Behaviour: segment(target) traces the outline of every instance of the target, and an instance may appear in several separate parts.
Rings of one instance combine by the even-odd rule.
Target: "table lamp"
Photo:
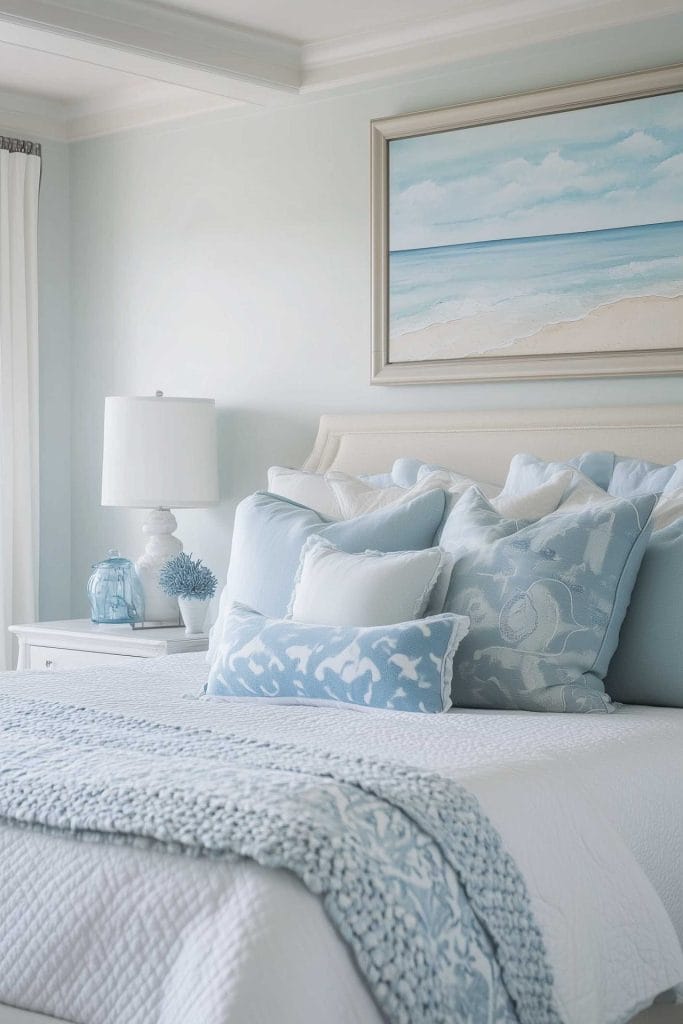
[[[178,601],[164,593],[158,583],[159,571],[166,561],[182,550],[182,543],[174,534],[178,524],[170,508],[203,508],[218,502],[217,446],[215,402],[210,399],[166,397],[159,390],[154,397],[106,397],[105,403],[102,484],[102,506],[151,509],[142,530],[148,536],[145,550],[135,564],[142,583],[145,601],[145,623],[152,625],[178,625],[179,619]]]

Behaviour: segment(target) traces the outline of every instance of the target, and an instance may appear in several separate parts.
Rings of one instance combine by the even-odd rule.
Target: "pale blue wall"
[[[131,554],[139,550],[140,513],[99,508],[102,400],[111,393],[172,393],[215,396],[221,408],[223,503],[219,509],[179,515],[184,543],[223,573],[235,500],[263,483],[268,463],[300,463],[310,448],[320,412],[331,411],[562,406],[682,401],[682,379],[657,379],[474,384],[391,389],[370,387],[369,120],[373,118],[662,65],[680,60],[683,17],[672,17],[654,29],[636,26],[459,65],[457,69],[335,95],[300,99],[260,112],[194,120],[76,145],[71,153],[72,304],[72,483],[73,613],[85,611],[84,588],[90,563],[114,543]]]

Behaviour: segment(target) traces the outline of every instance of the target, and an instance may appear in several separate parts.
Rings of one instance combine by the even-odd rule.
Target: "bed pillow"
[[[391,472],[386,473],[370,474],[360,474],[357,478],[377,488],[385,488],[393,485],[394,481]]]
[[[435,479],[435,475],[439,475],[444,482],[448,481],[448,486],[453,487],[459,487],[463,481],[469,481],[470,485],[474,484],[488,497],[495,497],[500,493],[501,489],[500,485],[484,481],[474,479],[456,471],[434,464],[430,464],[422,463],[417,474],[417,483],[421,483],[427,478]]]
[[[677,707],[683,707],[683,517],[663,529],[654,532],[645,552],[631,600],[621,631],[617,650],[610,664],[605,684],[606,690],[614,700],[629,703]]]
[[[662,493],[683,487],[683,460],[666,466],[640,459],[617,456],[615,460],[614,467],[608,487],[609,493],[616,496],[627,497],[645,493]]]
[[[337,627],[266,618],[249,609],[237,605],[222,619],[213,661],[205,691],[207,695],[235,698],[262,699],[274,703],[354,706],[367,709],[385,709],[414,712],[443,712],[450,708],[450,685],[454,654],[467,629],[467,620],[461,616],[445,614],[411,622],[373,627]]]
[[[559,510],[535,522],[505,519],[475,487],[456,504],[444,527],[440,544],[454,556],[454,568],[444,610],[469,616],[472,628],[458,652],[453,675],[453,704],[459,706],[547,711],[608,712],[612,706],[603,684],[650,532],[649,519],[655,499],[651,495],[628,500],[613,499],[587,508]]]
[[[438,547],[419,551],[389,552],[372,551],[348,553],[315,534],[304,543],[287,617],[302,622],[339,626],[378,626],[413,620],[424,615],[437,580],[444,569],[445,554]],[[449,570],[446,582],[451,578]]]
[[[326,474],[320,474],[278,466],[268,468],[267,480],[269,492],[312,509],[329,518],[341,518],[337,497],[329,484]]]
[[[553,481],[557,484],[565,482],[565,490],[553,508],[547,507],[552,499],[548,489],[546,511],[541,514],[548,514],[570,499],[574,506],[608,500],[609,496],[606,490],[591,476],[579,468],[579,463],[585,465],[604,480],[607,475],[606,464],[602,473],[597,473],[597,463],[591,466],[589,456],[594,455],[606,456],[610,453],[589,453],[567,462],[548,462],[528,453],[519,453],[512,458],[501,496],[509,498],[529,494],[541,488],[548,488]],[[535,516],[528,518],[541,518]]]
[[[408,488],[390,486],[381,490],[370,486],[358,478],[332,473],[328,475],[328,482],[336,497],[341,518],[348,518],[412,500],[419,495],[434,489],[443,490],[446,495],[446,515],[458,499],[474,484],[487,496],[498,511],[511,518],[538,518],[556,509],[569,487],[576,471],[566,467],[564,473],[557,473],[530,491],[523,489],[518,492],[507,492],[493,485],[482,484],[458,473],[441,469],[432,469],[418,473],[418,482]]]
[[[611,479],[615,460],[615,452],[607,451],[589,451],[566,461],[569,466],[578,470],[602,489],[606,490]]]
[[[221,600],[221,610],[231,603],[240,603],[271,617],[281,618],[286,615],[304,543],[311,534],[318,534],[346,551],[355,552],[369,549],[383,551],[419,550],[432,547],[434,535],[442,518],[445,501],[443,491],[430,491],[408,503],[346,521],[329,521],[311,509],[266,492],[257,492],[241,502],[236,511],[231,554],[226,585]]]
[[[324,516],[336,519],[351,518],[386,506],[397,500],[405,500],[406,489],[415,484],[419,466],[424,465],[415,459],[400,458],[395,461],[391,471],[387,473],[353,476],[339,471],[330,471],[326,473],[315,473],[299,469],[279,466],[270,467],[267,474],[268,491],[312,509]],[[338,488],[331,486],[334,480]]]

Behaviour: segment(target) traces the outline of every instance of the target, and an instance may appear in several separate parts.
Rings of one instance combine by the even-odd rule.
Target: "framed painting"
[[[373,332],[373,384],[390,384],[526,378],[683,373],[683,65],[527,95],[374,121],[372,128]]]

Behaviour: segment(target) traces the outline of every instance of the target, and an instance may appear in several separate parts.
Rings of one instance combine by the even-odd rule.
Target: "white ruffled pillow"
[[[453,560],[438,548],[416,551],[347,553],[318,535],[312,535],[304,544],[287,617],[300,622],[342,627],[356,626],[369,627],[388,625],[420,619],[427,612],[432,594],[438,581],[443,605]]]

